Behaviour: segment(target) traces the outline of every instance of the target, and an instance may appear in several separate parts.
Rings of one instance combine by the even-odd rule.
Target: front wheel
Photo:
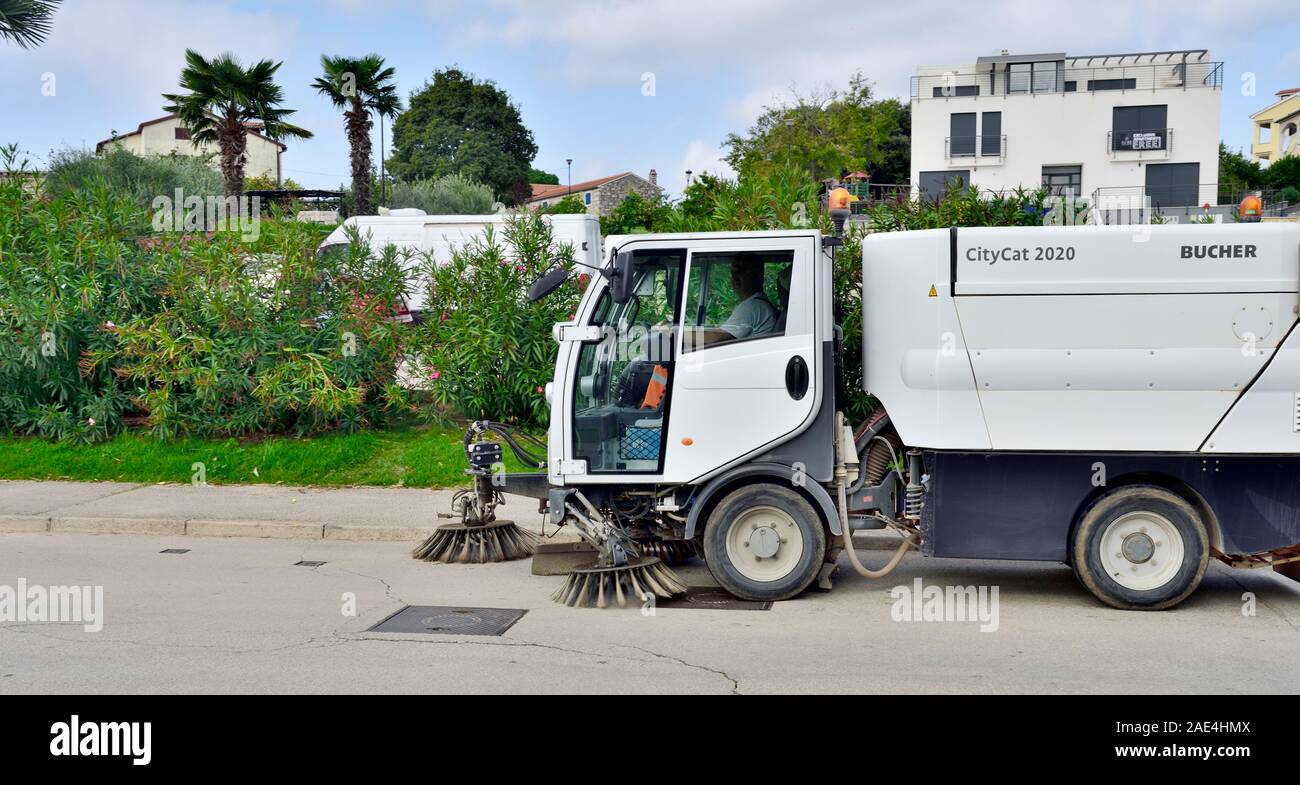
[[[1115,608],[1141,610],[1162,610],[1178,604],[1197,588],[1208,566],[1209,548],[1207,531],[1199,514],[1187,501],[1165,489],[1153,486],[1133,486],[1115,490],[1103,496],[1084,514],[1075,530],[1072,546],[1072,566],[1080,582],[1099,599]]]
[[[710,514],[704,533],[705,559],[715,579],[730,593],[742,599],[761,601],[785,600],[798,595],[814,580],[822,564],[826,546],[826,537],[821,519],[806,499],[797,492],[776,484],[762,483],[742,487],[728,494]]]

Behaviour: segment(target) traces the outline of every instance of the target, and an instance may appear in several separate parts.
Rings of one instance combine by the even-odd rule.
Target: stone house
[[[647,179],[630,172],[623,173],[570,185],[531,184],[532,194],[526,205],[535,211],[553,206],[570,195],[582,200],[589,214],[600,216],[607,215],[619,206],[629,193],[634,192],[646,199],[652,199],[661,194],[662,190],[657,183],[657,171],[652,169]]]

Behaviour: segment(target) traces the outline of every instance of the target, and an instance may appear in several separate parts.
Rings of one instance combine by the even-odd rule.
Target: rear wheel
[[[704,533],[705,560],[716,580],[733,595],[744,599],[762,601],[789,599],[801,593],[816,577],[825,553],[826,537],[821,519],[806,499],[795,491],[775,484],[761,483],[742,487],[728,494],[710,514]]]
[[[1197,588],[1208,566],[1209,548],[1208,536],[1202,518],[1187,501],[1167,490],[1154,486],[1132,486],[1111,491],[1092,505],[1082,517],[1075,531],[1072,546],[1073,568],[1080,582],[1106,604],[1123,609],[1160,610],[1177,605]]]

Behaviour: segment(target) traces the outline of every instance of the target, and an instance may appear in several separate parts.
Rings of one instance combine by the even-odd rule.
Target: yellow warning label
[[[933,285],[932,286],[929,292],[929,297],[933,298],[938,296],[937,286]]]

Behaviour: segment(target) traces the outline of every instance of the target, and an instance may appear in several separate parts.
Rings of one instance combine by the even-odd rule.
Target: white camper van
[[[428,255],[441,264],[450,261],[452,249],[475,237],[481,237],[488,227],[494,227],[499,237],[508,217],[502,214],[480,215],[428,215],[419,210],[394,210],[390,215],[351,217],[333,231],[323,242],[319,252],[323,254],[348,244],[348,227],[356,227],[364,237],[368,237],[372,249],[377,253],[390,244],[400,249]],[[570,244],[574,249],[574,263],[592,274],[601,266],[601,241],[599,220],[595,215],[550,215],[544,219],[551,225],[557,242]],[[418,314],[425,306],[422,286],[415,286],[404,309],[398,309],[409,319],[411,314]],[[413,258],[411,265],[419,263]]]

